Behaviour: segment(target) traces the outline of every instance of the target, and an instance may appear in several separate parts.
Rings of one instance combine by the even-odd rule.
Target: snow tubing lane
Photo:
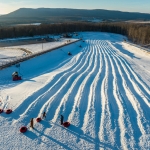
[[[21,127],[20,130],[21,133],[25,133],[27,131],[27,127],[23,126],[25,127]]]
[[[6,114],[8,114],[12,113],[12,110],[11,109],[7,109],[6,112]]]
[[[69,127],[70,125],[70,123],[68,122],[64,122],[63,125],[65,127]]]
[[[43,119],[40,118],[37,118],[36,121],[39,122]]]
[[[3,111],[3,109],[0,109],[0,115]]]

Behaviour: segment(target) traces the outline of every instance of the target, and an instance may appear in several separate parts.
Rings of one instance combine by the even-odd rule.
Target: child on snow
[[[34,129],[33,124],[33,118],[31,118],[30,122],[30,126],[33,130]]]

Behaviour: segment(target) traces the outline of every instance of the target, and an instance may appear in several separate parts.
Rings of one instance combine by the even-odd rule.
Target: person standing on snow
[[[30,122],[30,126],[33,130],[34,129],[33,124],[33,118],[31,118]]]
[[[61,122],[61,126],[63,123],[64,118],[61,114],[61,121],[60,119]]]
[[[42,119],[46,118],[46,114],[45,111],[42,115]]]

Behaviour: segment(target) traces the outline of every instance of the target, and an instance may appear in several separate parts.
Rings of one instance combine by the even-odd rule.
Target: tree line
[[[38,26],[31,25],[27,26],[17,26],[2,28],[0,28],[0,39],[11,38],[23,37],[40,35],[51,34],[59,34],[75,32],[88,31],[95,31],[115,33],[124,35],[128,37],[128,39],[135,43],[140,44],[144,44],[142,45],[149,44],[150,42],[150,24],[141,24],[121,23],[100,23],[78,22],[72,22],[68,23],[64,23],[48,24],[42,24]]]

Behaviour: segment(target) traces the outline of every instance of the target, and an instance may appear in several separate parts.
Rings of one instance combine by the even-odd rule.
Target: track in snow
[[[131,67],[127,60],[120,55],[119,54],[117,49],[107,40],[86,40],[86,46],[82,49],[82,53],[76,56],[76,62],[73,59],[59,69],[55,71],[55,75],[48,81],[46,85],[25,99],[20,106],[16,108],[12,116],[15,120],[11,123],[14,125],[18,123],[27,125],[31,116],[35,118],[42,115],[40,114],[45,110],[47,114],[47,121],[43,121],[43,124],[36,124],[36,129],[35,134],[41,137],[37,139],[39,147],[44,146],[44,141],[48,143],[53,143],[53,149],[60,145],[66,149],[97,149],[101,148],[108,149],[131,149],[148,148],[150,143],[150,110],[149,112],[150,104],[150,92],[149,88],[138,76]],[[61,128],[59,121],[60,119],[60,114],[64,115],[65,119],[71,122],[70,128],[66,129]],[[47,144],[48,148],[52,144]]]

